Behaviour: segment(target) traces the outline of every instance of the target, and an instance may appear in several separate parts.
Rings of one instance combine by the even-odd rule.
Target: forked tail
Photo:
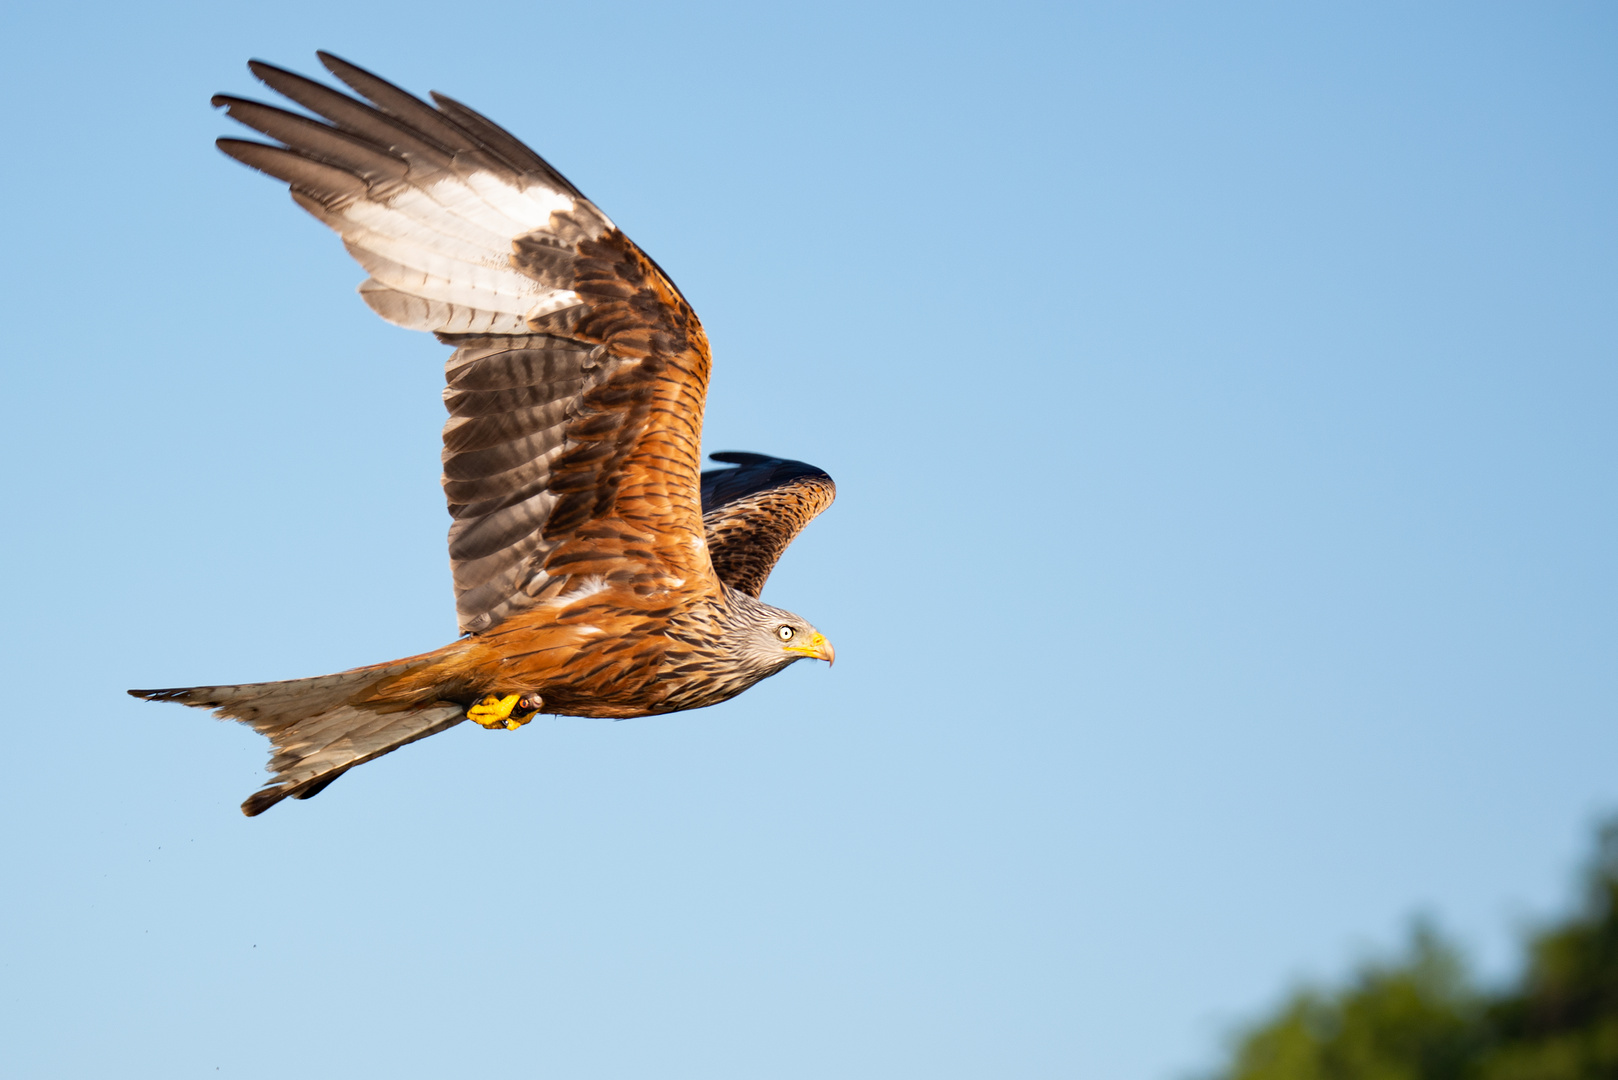
[[[466,718],[463,704],[418,696],[408,701],[379,700],[375,693],[380,684],[432,664],[435,655],[428,655],[321,677],[252,684],[128,691],[131,695],[148,700],[171,701],[213,710],[217,716],[244,722],[271,740],[274,749],[268,767],[275,775],[271,781],[242,804],[244,815],[255,816],[287,797],[306,799],[318,794],[344,772],[409,743],[444,730]]]

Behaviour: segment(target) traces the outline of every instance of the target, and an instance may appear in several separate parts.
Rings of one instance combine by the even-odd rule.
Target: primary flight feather
[[[801,658],[834,659],[830,643],[804,619],[758,600],[766,577],[789,543],[835,496],[831,478],[812,465],[755,454],[713,454],[736,468],[700,472],[699,443],[710,361],[707,337],[687,302],[661,269],[555,169],[514,137],[474,111],[435,92],[432,106],[336,56],[320,53],[324,66],[359,97],[255,60],[253,74],[313,117],[223,94],[213,99],[230,117],[276,142],[219,139],[224,153],[287,184],[296,203],[333,229],[370,277],[359,289],[367,305],[389,322],[434,333],[453,348],[446,371],[443,485],[452,519],[448,544],[462,638],[433,652],[328,676],[272,683],[129,691],[140,698],[184,702],[248,724],[272,740],[271,781],[242,805],[251,817],[286,797],[309,798],[350,768],[469,719],[489,728],[517,728],[539,712],[620,719],[716,705]]]

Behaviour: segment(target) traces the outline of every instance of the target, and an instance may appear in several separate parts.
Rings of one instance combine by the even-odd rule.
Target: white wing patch
[[[466,184],[486,202],[502,211],[508,218],[520,224],[532,220],[547,221],[553,212],[571,212],[575,207],[575,201],[567,194],[542,187],[515,187],[485,171],[468,172],[463,178]]]
[[[480,168],[461,168],[458,161],[454,172],[439,171],[430,182],[399,182],[375,186],[365,195],[332,205],[294,194],[299,204],[341,235],[349,252],[371,275],[359,288],[365,302],[384,319],[407,328],[445,333],[528,333],[528,320],[580,303],[578,295],[570,290],[550,288],[511,267],[512,244],[519,236],[552,230],[551,215],[576,210],[576,200],[568,194],[532,182],[532,178],[503,175]],[[611,227],[592,206],[588,213]]]

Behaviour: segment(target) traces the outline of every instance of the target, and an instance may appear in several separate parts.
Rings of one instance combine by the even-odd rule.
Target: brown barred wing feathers
[[[326,67],[367,102],[269,64],[253,62],[253,74],[317,118],[228,95],[214,99],[230,116],[281,145],[221,139],[226,154],[286,182],[298,204],[332,228],[371,276],[360,288],[366,303],[392,323],[432,331],[456,348],[447,367],[444,487],[451,514],[450,550],[461,629],[478,632],[569,588],[571,580],[593,563],[612,558],[620,578],[641,584],[669,579],[700,588],[713,577],[702,551],[698,442],[709,368],[708,342],[691,308],[661,270],[549,164],[496,124],[449,98],[434,94],[436,108],[363,69],[322,52]]]
[[[701,476],[701,491],[708,548],[717,576],[729,586],[758,598],[773,567],[799,532],[835,499],[835,484],[823,470],[802,462],[743,452],[723,452],[710,455],[713,460],[733,464],[734,468],[704,471]]]

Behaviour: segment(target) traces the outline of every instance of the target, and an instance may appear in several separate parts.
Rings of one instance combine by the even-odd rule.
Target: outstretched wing
[[[221,138],[223,152],[288,184],[295,202],[340,234],[348,250],[371,276],[359,289],[367,304],[391,323],[432,332],[457,349],[448,361],[443,483],[453,519],[449,542],[461,628],[478,632],[557,592],[578,575],[597,575],[644,595],[664,582],[695,583],[708,579],[698,489],[700,427],[709,369],[708,342],[690,306],[660,269],[567,180],[509,133],[449,98],[434,93],[436,108],[340,58],[320,53],[323,64],[367,102],[260,61],[249,65],[256,77],[319,119],[231,96],[214,98],[232,118],[278,141],[278,145]]]
[[[735,464],[736,468],[704,471],[701,475],[701,495],[709,554],[718,578],[733,588],[758,598],[771,570],[798,533],[834,500],[836,486],[826,472],[806,463],[745,452],[725,452],[709,455],[714,461]]]

